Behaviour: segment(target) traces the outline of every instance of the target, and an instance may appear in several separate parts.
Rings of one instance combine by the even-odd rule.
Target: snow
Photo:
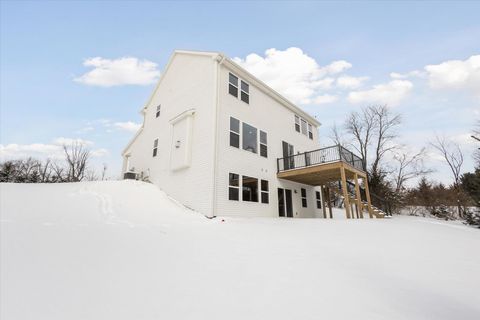
[[[219,218],[210,220],[175,203],[153,185],[131,181],[61,184],[0,184],[1,241],[0,319],[6,319],[267,319],[478,319],[480,312],[480,231],[457,223],[414,217],[396,217],[389,219],[344,220],[259,218]]]

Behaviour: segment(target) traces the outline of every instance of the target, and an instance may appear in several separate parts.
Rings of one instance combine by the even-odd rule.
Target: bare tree
[[[381,161],[384,157],[386,153],[392,151],[396,146],[396,144],[392,143],[397,136],[395,129],[401,122],[401,116],[392,114],[385,104],[380,106],[373,106],[369,108],[376,124],[374,137],[375,139],[375,151],[371,169],[372,175],[381,175]]]
[[[431,144],[441,155],[447,164],[450,169],[454,179],[454,183],[453,185],[457,195],[457,205],[458,213],[459,217],[463,218],[463,211],[460,202],[461,195],[460,194],[460,182],[462,166],[464,161],[464,157],[463,153],[458,144],[454,143],[450,141],[447,141],[445,137],[439,137],[437,134],[435,142],[431,143]]]
[[[361,156],[363,160],[362,164],[364,171],[367,171],[367,162],[368,152],[374,132],[377,124],[376,123],[374,115],[372,111],[372,107],[368,107],[362,109],[360,113],[356,112],[351,113],[346,120],[345,124],[345,128],[348,133],[354,137],[354,143],[350,144]]]
[[[333,126],[331,129],[331,133],[330,138],[333,142],[336,145],[340,145],[345,146],[348,144],[344,141],[344,137],[342,134],[340,130],[337,126],[335,122]]]
[[[472,138],[480,142],[480,119],[478,120],[477,121],[475,127],[474,126]],[[474,153],[473,156],[475,163],[477,167],[480,167],[480,148],[477,148]]]
[[[101,175],[101,179],[102,181],[106,179],[106,175],[107,169],[108,168],[106,163],[103,163],[103,167]]]
[[[79,142],[72,142],[72,144],[68,146],[64,145],[63,147],[65,155],[65,159],[67,164],[67,181],[72,182],[76,182],[81,181],[84,179],[87,167],[88,161],[90,157],[90,151],[87,149],[85,149],[83,144]]]
[[[396,152],[393,158],[396,164],[394,175],[395,192],[398,193],[403,190],[407,181],[411,179],[419,176],[423,176],[433,171],[430,169],[425,169],[423,161],[425,157],[426,153],[426,148],[422,148],[419,152],[413,154],[403,150]]]

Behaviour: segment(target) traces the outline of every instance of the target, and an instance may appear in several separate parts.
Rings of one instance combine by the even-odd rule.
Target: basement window
[[[260,130],[260,155],[263,157],[267,158],[268,156],[267,139],[267,133],[263,131]]]
[[[230,117],[230,146],[237,148],[239,148],[240,140],[240,121],[232,117]]]
[[[229,200],[239,201],[239,175],[234,173],[229,173]]]
[[[302,188],[301,189],[301,195],[302,203],[302,207],[307,207],[307,202],[306,189]]]
[[[269,185],[267,180],[261,180],[261,202],[264,203],[268,204],[269,202]]]
[[[158,144],[158,139],[156,139],[154,140],[153,153],[153,157],[156,157],[157,156]]]
[[[238,97],[238,77],[237,77],[231,73],[229,73],[229,93],[234,96],[237,97]]]
[[[258,202],[258,179],[256,178],[251,177],[247,176],[242,176],[242,200],[245,201],[254,202]]]
[[[319,209],[323,208],[322,207],[320,192],[318,191],[316,191],[316,200],[317,208]]]

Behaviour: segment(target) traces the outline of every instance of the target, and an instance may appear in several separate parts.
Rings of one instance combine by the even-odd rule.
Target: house
[[[381,216],[380,212],[371,206],[367,185],[362,199],[358,180],[366,177],[360,158],[341,146],[320,149],[318,131],[319,121],[305,112],[221,53],[213,52],[174,51],[153,93],[141,112],[144,118],[142,126],[123,152],[123,173],[126,178],[148,179],[181,203],[210,217],[218,216],[267,217],[331,217],[330,192],[339,192],[344,199],[347,218],[362,217],[365,210],[371,216]],[[333,181],[342,181],[339,188]],[[328,216],[326,207],[330,209]]]

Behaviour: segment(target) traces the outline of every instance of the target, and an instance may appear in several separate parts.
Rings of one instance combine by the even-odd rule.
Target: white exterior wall
[[[215,126],[216,81],[215,62],[210,55],[175,54],[163,76],[146,110],[143,129],[124,154],[130,154],[129,163],[129,168],[124,168],[124,172],[134,166],[136,172],[144,172],[148,175],[151,182],[157,185],[168,194],[183,204],[206,215],[212,215],[213,199],[214,132]],[[194,113],[191,119],[192,131],[190,137],[191,141],[190,166],[174,170],[182,165],[171,165],[172,157],[171,151],[175,144],[172,120],[183,112],[194,109]],[[175,133],[181,141],[181,148],[185,148],[188,141],[183,141],[186,123],[180,122]],[[157,157],[152,156],[154,139],[159,139]],[[161,112],[160,117],[156,118],[156,107],[161,104]],[[179,162],[184,161],[183,154],[180,160],[173,160]],[[174,154],[173,158],[179,158]]]
[[[284,180],[277,179],[277,158],[283,157],[282,140],[294,146],[295,153],[309,151],[319,148],[318,131],[313,123],[313,140],[295,130],[294,123],[294,112],[288,109],[246,80],[250,87],[250,104],[246,103],[228,93],[228,77],[230,70],[224,65],[220,66],[219,86],[219,111],[217,136],[218,142],[217,152],[216,207],[216,215],[252,216],[263,216],[278,217],[278,207],[277,188],[286,188],[292,190],[293,213],[294,217],[322,217],[322,210],[316,207],[315,191],[320,189]],[[245,122],[257,128],[257,135],[260,130],[267,132],[268,152],[268,158],[261,157],[259,152],[256,154],[242,149],[242,138],[240,138],[240,148],[231,147],[229,142],[230,116],[238,119],[241,123]],[[241,175],[259,178],[259,202],[252,202],[242,201],[241,188],[239,201],[228,200],[229,172]],[[263,204],[260,200],[260,179],[269,181],[269,204]],[[305,188],[307,192],[307,208],[303,208],[301,202],[301,188]],[[242,75],[237,72],[231,72],[242,79]]]

